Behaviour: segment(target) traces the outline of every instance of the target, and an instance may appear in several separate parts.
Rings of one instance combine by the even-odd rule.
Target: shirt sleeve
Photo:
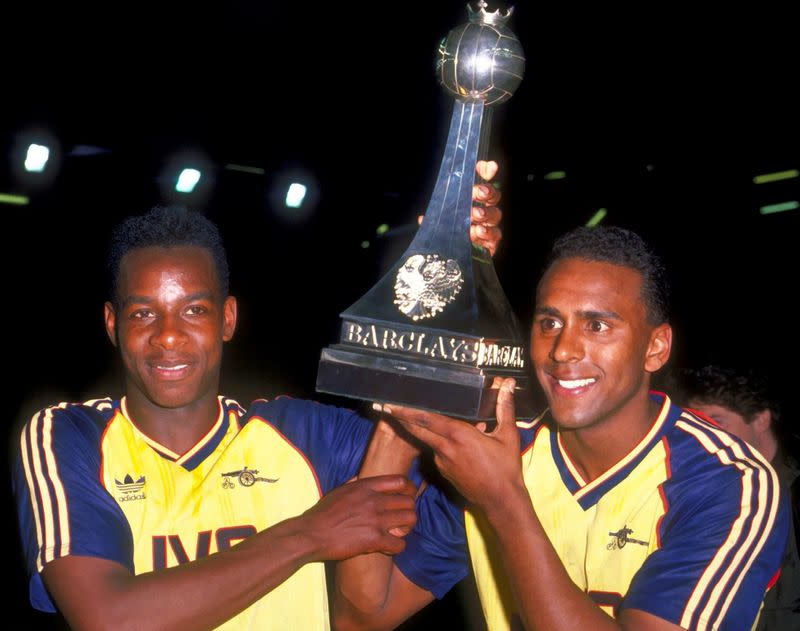
[[[64,556],[90,556],[114,561],[133,571],[133,547],[131,531],[122,511],[100,483],[100,441],[104,422],[96,410],[80,406],[61,406],[43,410],[35,415],[22,430],[16,456],[13,485],[25,561],[30,578],[29,587],[31,604],[37,609],[53,612],[55,608],[43,585],[40,574],[47,563]]]
[[[418,586],[432,593],[437,599],[441,598],[457,583],[467,575],[467,567],[466,540],[463,508],[450,499],[440,487],[428,485],[417,501],[417,523],[407,537],[405,549],[395,557],[395,564],[406,577]]]
[[[268,402],[256,402],[251,408],[251,412],[268,420],[302,452],[311,463],[324,495],[357,475],[371,432],[372,424],[352,410],[321,404],[313,401],[294,399],[283,396]]]
[[[260,402],[251,409],[271,422],[304,453],[313,466],[323,492],[326,493],[357,475],[372,429],[372,423],[351,410],[285,397],[280,397],[270,402]],[[457,506],[437,487],[428,485],[417,502],[418,521],[414,529],[406,538],[406,549],[394,559],[399,568],[408,579],[440,598],[467,573],[466,544],[462,509]],[[418,486],[421,481],[420,471],[415,462],[408,476]]]
[[[644,610],[684,628],[721,630],[750,629],[759,611],[766,589],[776,577],[787,537],[788,507],[774,470],[751,451],[738,458],[733,455],[729,446],[726,453],[720,450],[719,459],[727,465],[720,474],[706,477],[706,483],[699,487],[698,477],[687,478],[675,488],[666,483],[662,494],[669,507],[658,530],[660,548],[649,556],[632,581],[621,607]]]

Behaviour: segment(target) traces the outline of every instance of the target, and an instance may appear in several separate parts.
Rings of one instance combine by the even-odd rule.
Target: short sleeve
[[[372,429],[372,423],[350,410],[306,400],[301,400],[283,396],[274,400],[256,402],[251,406],[250,414],[264,418],[277,429],[305,455],[313,467],[324,495],[357,475]]]
[[[117,562],[133,572],[133,545],[131,531],[122,511],[100,482],[100,443],[104,421],[98,410],[83,406],[61,406],[46,409],[36,414],[23,428],[17,450],[13,479],[13,485],[25,561],[30,578],[29,586],[31,603],[35,608],[47,611],[55,610],[41,580],[40,573],[46,564],[58,558],[71,555],[97,557]]]
[[[350,410],[280,396],[275,401],[254,403],[250,412],[269,421],[301,450],[311,463],[319,480],[322,491],[326,493],[357,475],[372,429],[372,423]],[[467,567],[466,547],[462,509],[453,504],[438,487],[428,486],[417,501],[418,519],[414,529],[406,538],[406,549],[394,559],[398,567],[411,581],[440,598],[456,583],[466,575]],[[422,480],[416,463],[408,475],[416,485]]]
[[[463,509],[455,503],[438,487],[428,485],[417,501],[417,511],[418,517],[416,525],[406,538],[406,548],[394,558],[398,569],[410,580],[418,586],[430,592],[437,598],[441,598],[457,583],[466,576],[468,567]]]
[[[701,487],[673,490],[665,483],[665,496],[670,507],[659,530],[660,548],[648,557],[633,579],[621,606],[646,611],[687,629],[711,629],[728,630],[750,628],[757,615],[767,588],[776,577],[787,537],[788,507],[773,469],[754,457],[746,461],[734,462],[720,475]]]

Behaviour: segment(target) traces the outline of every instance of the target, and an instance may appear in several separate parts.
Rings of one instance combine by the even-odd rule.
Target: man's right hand
[[[394,539],[387,539],[387,543],[397,547],[386,550],[374,549],[384,554],[364,554],[350,558],[336,564],[336,589],[333,596],[333,610],[334,626],[342,631],[390,629],[433,600],[433,594],[416,585],[402,574],[394,564],[394,558],[385,553],[396,554],[406,546],[403,538],[411,529],[416,521],[410,513],[402,525],[399,521],[387,531]],[[413,460],[419,453],[419,444],[398,425],[381,417],[376,423],[374,432],[359,472],[359,481],[344,487],[405,478],[398,474],[408,472]],[[413,496],[405,495],[408,491],[415,492],[414,486],[407,482],[402,499],[413,510]],[[382,411],[386,407],[376,403],[374,408]]]
[[[415,486],[405,477],[400,475],[385,475],[352,481],[331,491],[301,517],[304,532],[314,541],[315,556],[322,560],[341,560],[368,553],[377,552],[393,555],[402,551],[405,545],[403,539],[395,535],[401,532],[408,532],[416,522],[414,507]]]

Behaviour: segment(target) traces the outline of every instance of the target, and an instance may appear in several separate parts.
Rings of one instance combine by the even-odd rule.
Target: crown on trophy
[[[469,17],[469,21],[473,23],[481,23],[493,25],[501,25],[506,23],[513,13],[513,6],[508,8],[505,12],[498,9],[493,12],[486,12],[487,3],[483,0],[480,0],[477,4],[478,9],[474,10],[469,2],[467,6]]]

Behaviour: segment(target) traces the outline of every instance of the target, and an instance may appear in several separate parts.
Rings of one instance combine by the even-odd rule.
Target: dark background
[[[0,192],[29,194],[29,206],[2,206],[6,295],[6,428],[10,441],[23,421],[44,404],[120,393],[119,370],[102,328],[105,244],[110,228],[126,215],[175,198],[171,191],[180,155],[201,155],[206,171],[197,193],[182,200],[219,223],[232,261],[232,291],[241,301],[237,337],[226,350],[223,392],[243,400],[283,393],[312,397],[319,349],[335,340],[338,313],[356,300],[401,253],[430,194],[445,138],[451,103],[437,85],[432,70],[439,39],[465,19],[464,2],[328,5],[251,2],[207,8],[150,5],[33,7],[30,11],[3,8],[9,36],[3,44],[4,89],[0,91]],[[673,271],[675,343],[671,368],[708,361],[754,366],[767,373],[784,402],[786,422],[797,420],[792,369],[798,350],[795,312],[799,210],[761,217],[760,205],[798,199],[798,180],[755,186],[753,175],[800,167],[796,41],[791,38],[789,16],[764,7],[705,14],[676,6],[631,11],[519,4],[511,24],[528,56],[526,76],[514,97],[496,111],[491,156],[501,162],[505,238],[495,264],[510,301],[524,320],[530,315],[531,297],[547,249],[557,235],[588,220],[600,206],[609,210],[605,222],[632,228],[657,247]],[[59,142],[53,175],[26,179],[17,172],[18,147],[38,128]],[[276,213],[272,200],[291,175],[300,173],[315,180],[313,213],[294,221]],[[30,614],[15,538],[12,502],[7,484],[3,494],[12,569],[9,594],[16,617],[40,628],[48,623]],[[425,629],[437,614],[463,627],[458,598],[411,626]],[[263,168],[260,175],[224,169],[230,163]],[[98,147],[102,153],[81,156],[79,146]],[[547,180],[546,173],[565,170],[566,179]],[[385,236],[374,233],[382,222],[392,227]]]

